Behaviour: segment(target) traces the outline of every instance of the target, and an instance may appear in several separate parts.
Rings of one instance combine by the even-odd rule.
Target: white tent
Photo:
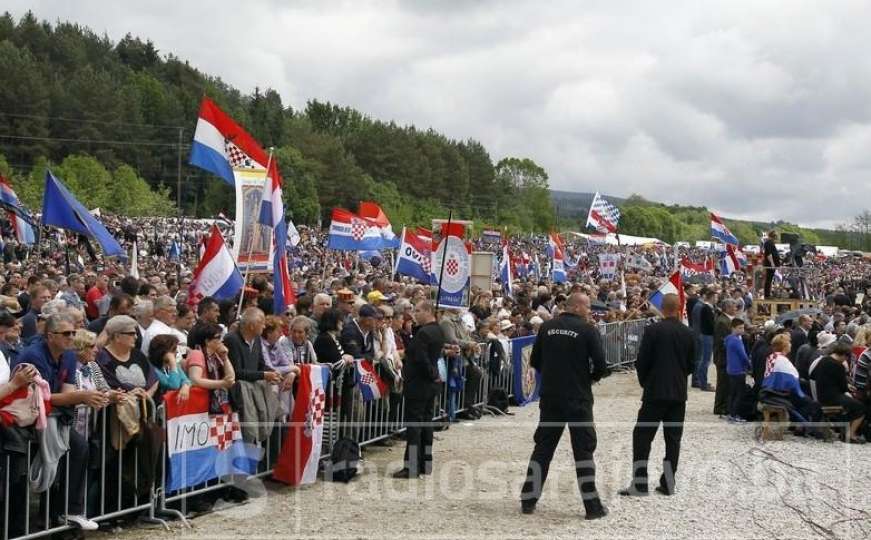
[[[644,245],[652,245],[669,246],[666,243],[656,238],[640,237],[623,234],[619,235],[620,240],[619,244],[631,246]],[[568,234],[595,242],[602,242],[602,236],[595,236],[577,232],[569,232]],[[616,234],[609,234],[604,237],[604,243],[610,245],[618,245]]]

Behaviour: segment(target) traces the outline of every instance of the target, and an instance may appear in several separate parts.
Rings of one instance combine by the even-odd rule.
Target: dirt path
[[[664,538],[869,538],[871,531],[871,447],[819,442],[787,436],[786,441],[756,444],[752,425],[731,425],[711,414],[713,393],[691,392],[675,497],[654,495],[641,499],[623,499],[616,492],[629,482],[632,427],[640,394],[633,373],[616,374],[595,388],[598,447],[596,454],[599,490],[611,513],[606,519],[584,522],[567,435],[562,438],[543,497],[534,516],[519,513],[518,494],[531,448],[538,406],[512,410],[516,415],[457,424],[435,436],[435,475],[417,480],[392,480],[389,474],[401,467],[402,446],[367,448],[360,476],[348,485],[322,482],[294,490],[267,483],[263,495],[248,503],[194,519],[190,530],[174,525],[172,532],[139,528],[98,535],[125,539],[194,538],[453,538]],[[652,451],[651,478],[658,476],[664,446],[659,434]]]

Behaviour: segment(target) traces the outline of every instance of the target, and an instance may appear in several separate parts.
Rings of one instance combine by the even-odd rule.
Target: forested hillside
[[[0,71],[4,77],[0,98],[0,171],[10,177],[22,200],[31,207],[39,207],[44,169],[49,166],[68,183],[85,204],[133,214],[174,213],[180,169],[182,208],[186,214],[209,215],[232,208],[232,190],[211,175],[186,165],[200,98],[207,94],[266,147],[274,147],[284,177],[288,213],[299,223],[314,223],[336,205],[354,210],[361,199],[379,201],[396,224],[422,224],[434,216],[444,217],[451,208],[458,217],[525,230],[547,230],[553,223],[546,171],[529,159],[510,157],[494,159],[478,140],[453,140],[433,130],[373,119],[355,110],[312,99],[302,111],[283,104],[278,91],[257,89],[248,96],[145,39],[130,35],[116,43],[74,23],[49,24],[29,13],[16,22],[8,13],[0,18]],[[113,193],[112,183],[136,197]]]

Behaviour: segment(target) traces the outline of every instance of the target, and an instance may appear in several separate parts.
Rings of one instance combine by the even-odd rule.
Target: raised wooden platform
[[[751,319],[754,324],[760,324],[769,319],[776,319],[778,315],[791,311],[803,309],[807,309],[819,307],[817,301],[794,299],[764,299],[762,300],[754,300],[751,309]]]

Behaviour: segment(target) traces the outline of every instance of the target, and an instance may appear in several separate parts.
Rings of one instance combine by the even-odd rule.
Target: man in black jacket
[[[268,369],[263,357],[261,342],[261,336],[265,323],[265,315],[260,309],[251,307],[245,310],[242,314],[238,329],[227,334],[223,340],[228,350],[228,355],[235,372],[236,380],[253,382],[263,380],[276,385],[282,381],[280,373]]]
[[[438,390],[439,373],[437,363],[443,352],[445,338],[442,329],[436,321],[435,307],[428,301],[421,301],[414,307],[413,316],[418,326],[407,349],[402,371],[404,388],[406,433],[405,467],[393,474],[393,478],[416,478],[421,474],[430,474],[432,470],[433,420],[434,414],[434,400]]]
[[[726,368],[725,338],[731,334],[731,320],[737,315],[737,303],[731,299],[725,299],[721,304],[722,311],[717,314],[714,326],[714,336],[713,357],[717,375],[713,414],[724,416],[728,414],[729,379]]]
[[[662,306],[663,320],[646,328],[641,343],[636,364],[636,370],[639,382],[643,389],[642,403],[633,433],[633,481],[629,488],[619,491],[621,495],[646,495],[648,491],[647,474],[647,465],[651,444],[661,422],[665,441],[665,458],[663,462],[663,471],[656,491],[665,495],[673,494],[687,400],[687,378],[692,373],[696,341],[691,331],[680,320],[680,303],[677,295],[666,294]]]
[[[696,351],[696,358],[698,362],[695,368],[693,379],[693,386],[697,387],[704,391],[715,391],[714,387],[708,383],[708,372],[712,358],[714,339],[714,326],[715,318],[714,305],[717,301],[717,292],[712,289],[704,289],[700,303],[693,310],[698,312],[698,325],[695,329],[698,335],[697,346],[701,347],[701,351]]]
[[[578,482],[587,519],[597,519],[607,515],[607,510],[600,501],[595,483],[595,467],[593,456],[597,443],[593,417],[593,398],[591,384],[609,374],[598,330],[587,322],[590,310],[590,300],[585,294],[575,293],[567,299],[564,312],[557,317],[542,324],[533,347],[530,366],[541,374],[540,420],[534,436],[535,446],[531,456],[524,485],[521,492],[521,511],[526,514],[532,513],[541,494],[551,461],[566,424],[568,423]]]

